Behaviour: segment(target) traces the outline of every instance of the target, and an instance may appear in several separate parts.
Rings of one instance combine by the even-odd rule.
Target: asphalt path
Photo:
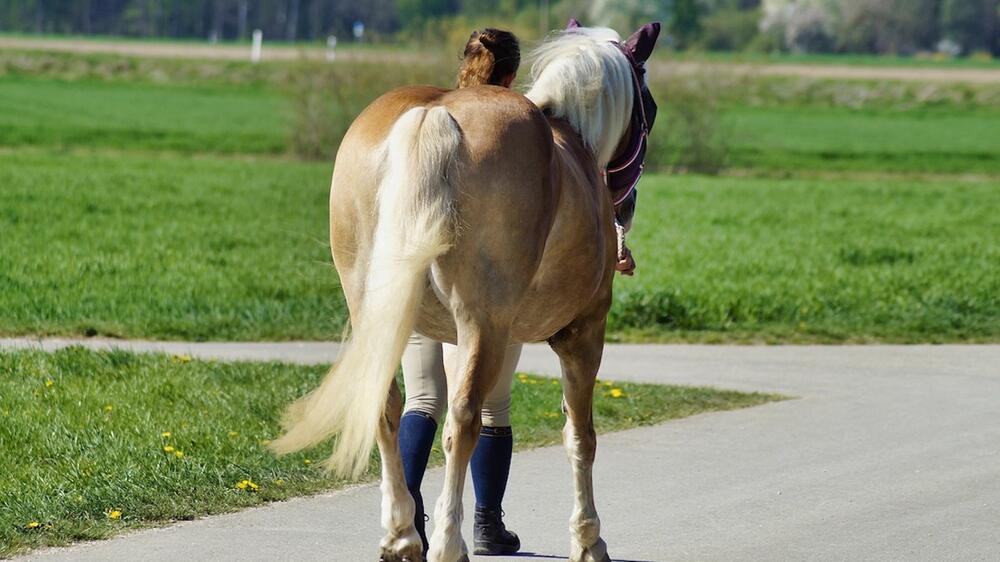
[[[621,561],[868,561],[983,561],[1000,559],[1000,346],[764,346],[608,345],[601,378],[779,392],[795,398],[744,410],[704,414],[655,426],[600,436],[595,474],[598,507],[612,558]],[[192,560],[376,560],[380,535],[378,487],[369,485],[130,534],[111,540],[37,552],[24,559],[41,561]],[[569,465],[561,448],[551,447],[515,454],[505,509],[510,527],[522,536],[523,556],[478,558],[497,561],[564,559],[568,551],[567,521],[572,504]],[[279,359],[309,363],[330,361],[336,354],[335,344],[207,344],[89,341],[88,345],[182,353],[219,359]],[[519,369],[557,375],[555,356],[543,346],[527,346]],[[69,341],[2,340],[0,347],[57,347]],[[424,482],[425,497],[433,498],[441,487],[443,472],[436,468]],[[467,511],[472,505],[471,488],[466,497]],[[471,528],[467,523],[464,537],[471,542]]]

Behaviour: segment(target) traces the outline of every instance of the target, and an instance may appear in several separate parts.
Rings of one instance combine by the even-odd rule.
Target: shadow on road
[[[567,560],[569,559],[565,556],[544,554],[532,552],[519,552],[513,555],[514,556],[520,558],[531,558],[555,560]],[[655,562],[653,561],[632,560],[620,559],[613,559],[613,562]]]

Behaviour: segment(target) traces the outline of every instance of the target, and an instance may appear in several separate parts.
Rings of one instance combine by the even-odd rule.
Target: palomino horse
[[[659,31],[659,24],[648,24],[623,43],[612,29],[574,27],[544,42],[534,54],[533,83],[526,97],[501,87],[483,86],[451,91],[427,86],[403,87],[379,97],[353,122],[337,153],[330,202],[332,252],[351,314],[353,334],[321,386],[289,408],[285,434],[271,445],[279,453],[302,449],[336,435],[335,449],[326,466],[356,476],[366,468],[376,440],[382,459],[382,523],[387,532],[381,543],[382,560],[419,562],[423,557],[421,541],[414,528],[414,503],[405,485],[397,437],[403,399],[393,378],[411,330],[458,345],[458,365],[449,375],[449,407],[443,433],[446,468],[445,487],[435,507],[435,526],[427,558],[434,562],[454,562],[468,558],[461,534],[463,481],[480,429],[480,405],[498,377],[508,343],[547,340],[560,358],[566,422],[563,433],[575,480],[575,507],[570,521],[572,562],[609,561],[593,497],[592,470],[597,442],[592,417],[592,397],[602,353],[616,260],[615,204],[603,172],[618,172],[612,161],[641,162],[650,115],[655,109],[641,76]]]

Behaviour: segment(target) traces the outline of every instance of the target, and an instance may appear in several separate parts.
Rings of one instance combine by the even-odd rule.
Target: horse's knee
[[[480,412],[480,407],[477,401],[469,396],[456,396],[449,406],[449,414],[456,425],[456,430],[461,431],[467,430],[471,431],[475,429],[476,422]]]

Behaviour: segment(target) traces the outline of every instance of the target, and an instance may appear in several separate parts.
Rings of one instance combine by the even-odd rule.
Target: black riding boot
[[[505,555],[517,553],[520,548],[520,540],[516,534],[506,529],[502,519],[502,511],[477,506],[475,511],[474,532],[474,555]]]

